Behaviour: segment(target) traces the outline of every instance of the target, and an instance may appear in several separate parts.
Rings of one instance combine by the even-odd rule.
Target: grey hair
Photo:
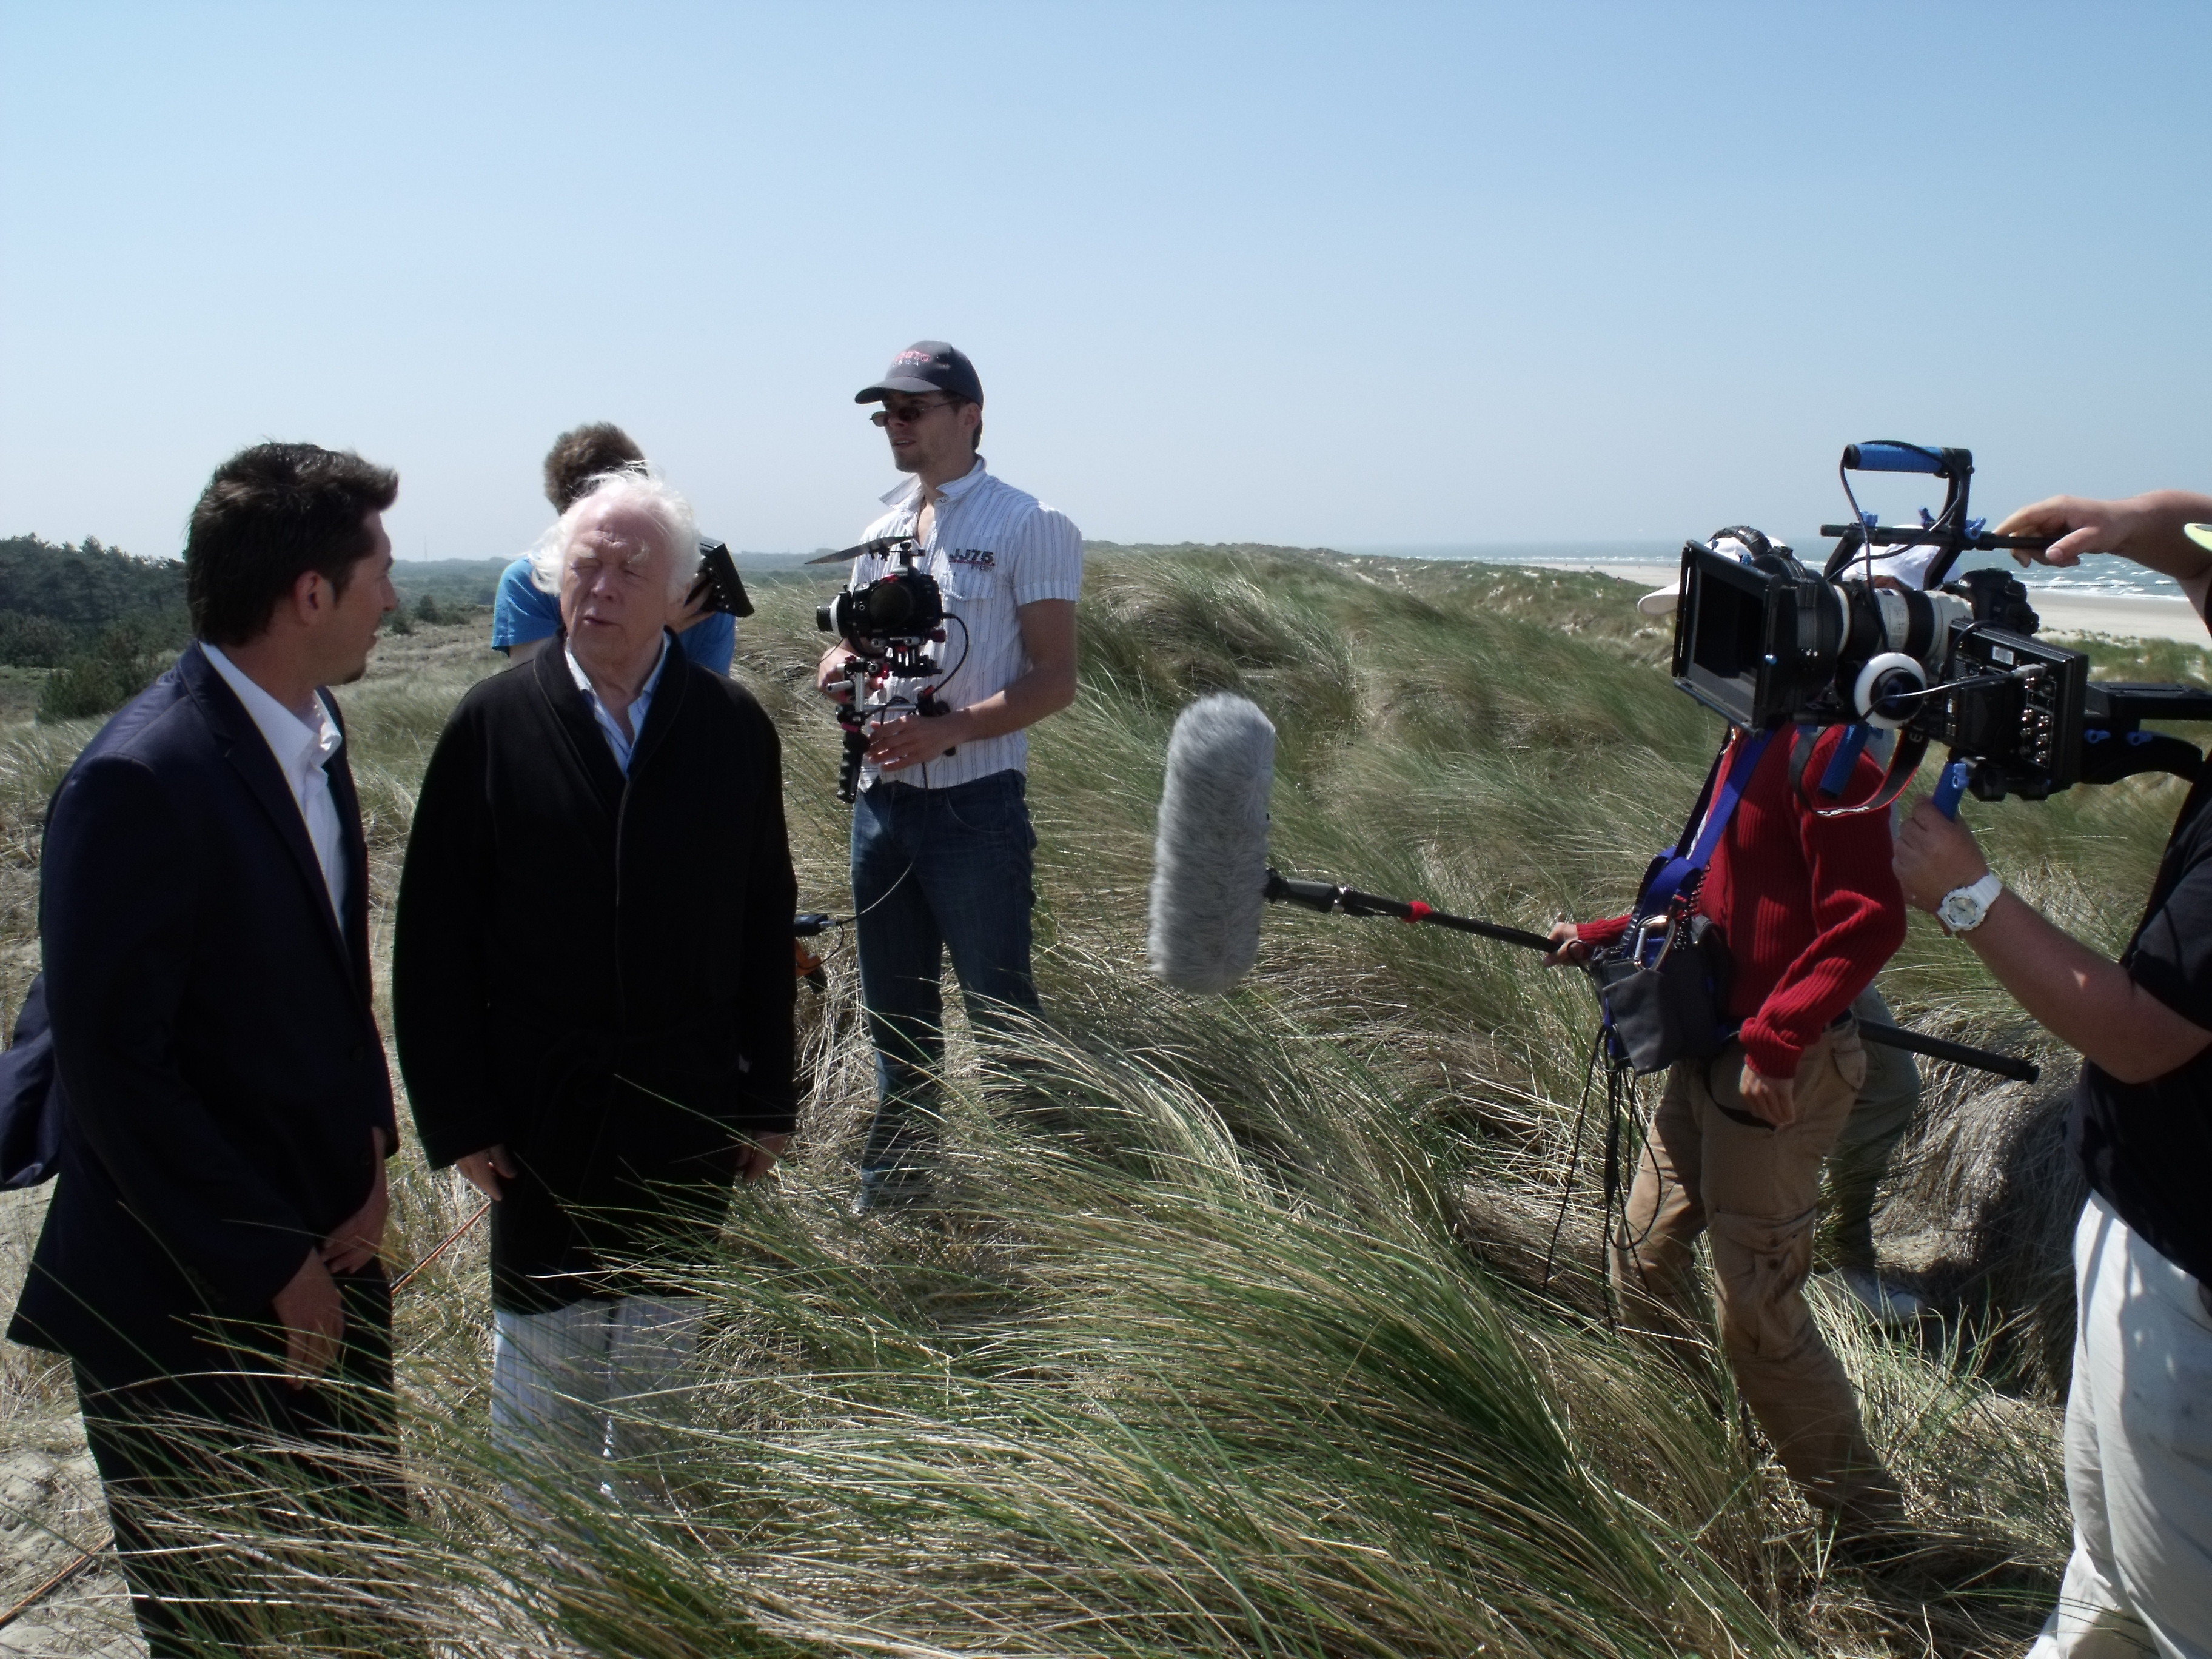
[[[657,526],[671,554],[669,599],[682,598],[696,580],[699,538],[693,511],[687,501],[656,473],[627,469],[599,475],[543,536],[531,552],[533,585],[544,592],[557,595],[570,550],[588,519],[596,520],[604,509],[628,507],[643,514]]]

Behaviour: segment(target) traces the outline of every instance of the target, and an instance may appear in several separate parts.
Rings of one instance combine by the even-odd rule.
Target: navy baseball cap
[[[937,392],[980,404],[984,399],[979,379],[969,357],[945,342],[923,339],[896,356],[881,380],[861,390],[854,398],[857,404],[882,401],[888,393],[924,394]]]

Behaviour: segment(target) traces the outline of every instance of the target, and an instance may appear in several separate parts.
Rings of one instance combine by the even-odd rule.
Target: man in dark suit
[[[84,749],[50,805],[40,881],[44,969],[58,1073],[69,1102],[57,1187],[9,1335],[69,1356],[139,1626],[155,1656],[303,1636],[297,1586],[210,1534],[233,1525],[283,1527],[298,1512],[396,1505],[388,1287],[378,1255],[386,1212],[384,1159],[397,1141],[391,1085],[371,1006],[364,842],[336,708],[322,687],[359,678],[383,616],[396,606],[381,513],[396,497],[396,476],[352,454],[268,443],[243,452],[218,468],[192,514],[185,561],[196,642]],[[258,1488],[259,1513],[236,1507]]]
[[[698,540],[688,506],[656,477],[619,473],[572,505],[538,551],[546,585],[560,592],[563,630],[543,653],[473,687],[453,714],[422,780],[397,907],[392,967],[395,1030],[414,1120],[432,1165],[453,1164],[492,1199],[493,1432],[513,1462],[514,1498],[538,1507],[538,1483],[591,1496],[605,1487],[654,1495],[653,1426],[686,1388],[704,1300],[695,1292],[733,1184],[768,1172],[794,1124],[792,924],[794,899],[775,726],[743,686],[685,659],[664,623],[692,577]]]

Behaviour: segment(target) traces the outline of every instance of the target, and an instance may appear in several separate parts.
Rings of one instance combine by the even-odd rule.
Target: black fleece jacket
[[[496,1305],[538,1312],[594,1295],[669,1288],[650,1267],[698,1264],[725,1206],[746,1137],[790,1131],[794,1122],[792,920],[796,899],[781,799],[779,740],[750,694],[669,650],[625,778],[568,669],[562,638],[471,690],[452,715],[424,775],[398,897],[393,955],[394,1031],[416,1125],[433,1166],[503,1143],[523,1171],[494,1209],[492,1267]]]

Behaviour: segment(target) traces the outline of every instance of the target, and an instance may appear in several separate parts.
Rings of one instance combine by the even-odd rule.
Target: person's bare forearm
[[[2008,889],[1998,896],[1978,927],[1960,936],[2022,1008],[2040,1024],[2119,1081],[2134,1084],[2162,1075],[2183,1063],[2203,1046],[2203,1033],[2141,988],[2123,968],[2061,929]]]
[[[1024,729],[1067,705],[1073,698],[1075,676],[1073,662],[1057,665],[1050,662],[1035,665],[1000,691],[939,718],[903,715],[875,728],[867,757],[891,776],[966,744]]]
[[[954,712],[963,726],[962,741],[972,741],[1024,729],[1069,706],[1074,699],[1077,677],[1073,666],[1034,666],[1001,690]],[[826,685],[831,669],[841,667],[851,653],[842,643],[826,653],[817,669],[817,685]]]
[[[2159,490],[2147,493],[2124,503],[2137,516],[2123,546],[2114,550],[2140,564],[2181,580],[2202,574],[2212,562],[2212,555],[2185,536],[2183,527],[2189,523],[2212,522],[2212,496],[2178,490]]]
[[[2187,538],[2183,526],[2192,522],[2212,522],[2212,495],[2181,490],[2159,490],[2116,501],[2058,495],[2014,512],[1997,526],[2001,533],[2056,538],[2049,549],[2015,554],[2023,562],[2070,567],[2085,555],[2102,553],[2121,556],[2185,583],[2212,572],[2212,554]]]
[[[1026,728],[1069,706],[1074,699],[1077,678],[1072,665],[1065,667],[1033,667],[1000,691],[958,711],[970,741],[1001,735]]]
[[[2114,1079],[2130,1085],[2163,1077],[2212,1045],[2212,1031],[2197,1025],[2142,988],[2124,969],[2060,929],[2009,890],[2001,890],[1979,924],[1958,935],[2033,1018]],[[1931,799],[1923,799],[1896,833],[1894,867],[1908,904],[1934,915],[1941,912],[1946,896],[1974,886],[1989,873],[1989,866],[1968,827],[1939,811]]]

